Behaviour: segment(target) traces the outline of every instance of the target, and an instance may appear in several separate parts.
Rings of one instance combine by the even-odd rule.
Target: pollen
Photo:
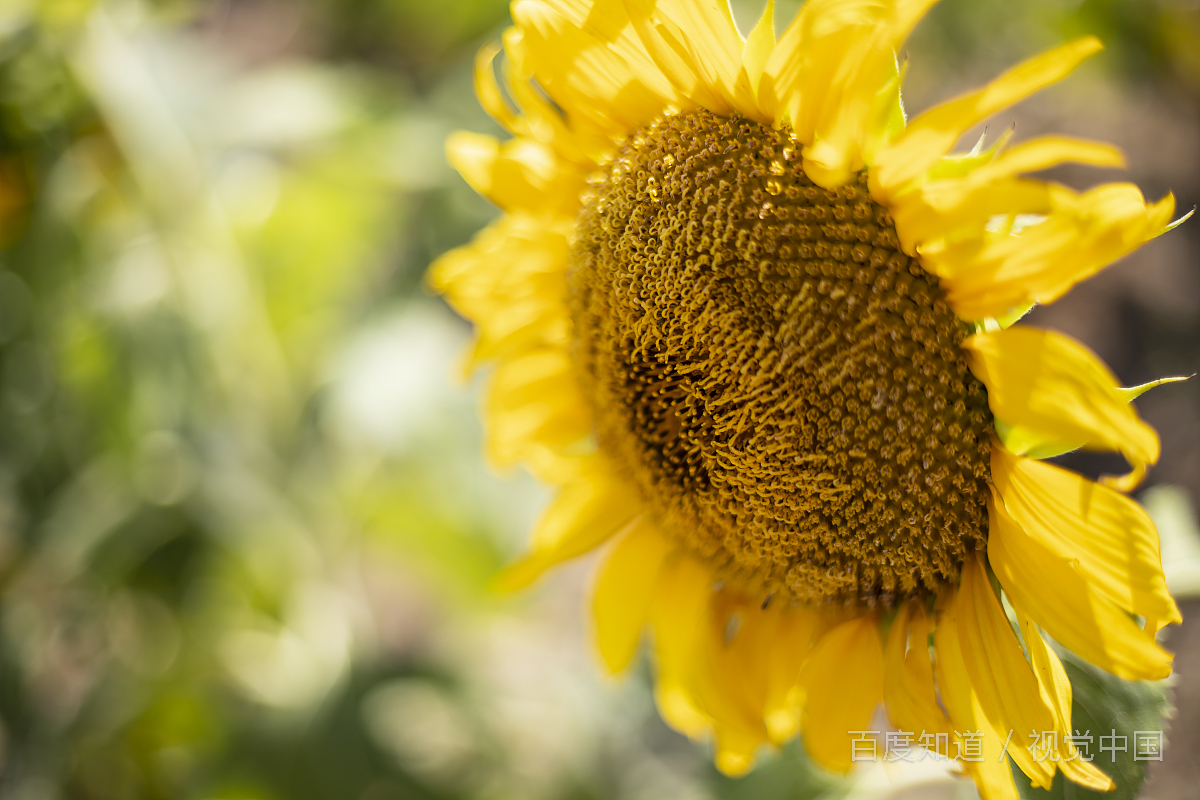
[[[836,189],[819,188],[803,174],[798,146],[789,130],[701,111],[666,116],[631,136],[588,184],[567,280],[575,357],[595,418],[598,443],[642,494],[649,517],[679,544],[712,565],[718,578],[768,599],[776,594],[804,601],[893,605],[899,598],[928,595],[957,580],[964,558],[986,544],[990,416],[984,387],[969,371],[959,346],[969,331],[949,307],[936,279],[901,250],[892,219],[869,195],[865,173]]]

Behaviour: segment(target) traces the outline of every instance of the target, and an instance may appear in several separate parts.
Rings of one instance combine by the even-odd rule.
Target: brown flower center
[[[569,276],[576,354],[585,388],[593,402],[600,445],[640,489],[652,519],[668,534],[712,565],[723,579],[765,596],[778,591],[803,600],[876,601],[930,593],[957,579],[963,558],[986,541],[990,419],[984,387],[968,370],[959,346],[967,331],[948,306],[936,280],[900,250],[892,218],[867,194],[865,174],[835,191],[818,188],[805,176],[791,132],[703,111],[664,117],[628,139],[585,199]]]

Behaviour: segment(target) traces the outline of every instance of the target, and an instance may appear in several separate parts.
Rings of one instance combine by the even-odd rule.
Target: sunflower
[[[1172,656],[1156,643],[1157,631],[1181,618],[1164,582],[1156,530],[1140,506],[1125,496],[1159,457],[1159,439],[1129,403],[1148,386],[1124,389],[1088,349],[1061,334],[1013,324],[1035,303],[1046,303],[1172,225],[1173,197],[1149,204],[1135,185],[1110,183],[1083,193],[1024,176],[1065,161],[1114,168],[1123,157],[1110,145],[1057,136],[950,152],[964,131],[1063,76],[1101,47],[1090,36],[1030,59],[980,89],[907,120],[899,97],[902,71],[893,55],[933,0],[809,0],[776,41],[771,4],[744,40],[724,0],[517,0],[503,43],[480,51],[475,76],[480,103],[514,138],[455,133],[448,157],[469,184],[506,212],[470,244],[442,256],[430,280],[479,329],[469,364],[494,363],[485,402],[489,459],[501,466],[522,464],[558,491],[534,531],[530,553],[499,576],[504,589],[525,587],[551,566],[605,545],[592,596],[595,641],[604,665],[615,674],[631,663],[645,631],[652,641],[657,705],[669,724],[692,737],[712,739],[717,767],[733,775],[749,769],[758,750],[800,733],[811,757],[834,771],[852,767],[854,740],[882,702],[893,727],[951,745],[987,800],[1018,797],[1005,752],[1035,785],[1048,788],[1057,770],[1084,787],[1111,789],[1109,778],[1080,757],[1071,741],[1071,686],[1046,637],[1122,679],[1160,679],[1171,673]],[[1040,459],[1080,447],[1120,452],[1132,470],[1093,482]],[[1042,757],[1024,741],[1028,731],[1049,732]]]

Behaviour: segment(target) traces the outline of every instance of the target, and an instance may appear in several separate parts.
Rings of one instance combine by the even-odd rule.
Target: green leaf
[[[1125,681],[1084,662],[1071,654],[1063,652],[1062,659],[1073,689],[1072,726],[1081,734],[1089,733],[1094,738],[1089,748],[1093,764],[1110,776],[1116,784],[1115,790],[1108,792],[1093,791],[1065,781],[1061,772],[1057,773],[1050,791],[1031,786],[1028,778],[1009,760],[1022,800],[1131,800],[1139,796],[1145,782],[1147,768],[1151,762],[1135,758],[1135,731],[1161,731],[1172,710],[1168,696],[1170,688],[1168,682]],[[1101,736],[1112,736],[1114,730],[1117,737],[1116,744],[1119,749],[1122,736],[1126,737],[1126,751],[1101,751]]]

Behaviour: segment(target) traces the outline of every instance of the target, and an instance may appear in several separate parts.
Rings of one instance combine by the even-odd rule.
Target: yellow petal
[[[514,27],[507,30],[503,35],[504,49],[506,56],[503,66],[506,87],[520,114],[513,132],[523,137],[535,139],[551,147],[560,158],[579,165],[585,172],[594,168],[595,159],[612,148],[612,138],[589,125],[568,126],[561,109],[548,99],[534,78],[526,40],[521,31]],[[482,80],[495,80],[489,67]]]
[[[569,325],[566,309],[561,300],[566,290],[565,275],[569,250],[567,236],[571,226],[538,216],[516,213],[506,215],[479,233],[471,243],[444,254],[430,268],[429,281],[432,288],[444,294],[455,310],[476,323],[479,330],[474,356],[475,363],[488,358],[513,356],[539,348],[567,346]]]
[[[652,60],[641,45],[631,23],[622,0],[541,0],[571,23],[600,41],[607,43],[608,47],[626,63],[633,72],[660,88],[664,86],[661,76],[655,74]]]
[[[731,777],[739,777],[749,772],[753,768],[755,755],[763,742],[762,736],[748,735],[741,731],[717,725],[715,729],[714,756],[714,764],[722,774]]]
[[[880,200],[888,199],[901,187],[920,176],[949,151],[965,131],[994,113],[1063,78],[1085,59],[1103,48],[1095,37],[1085,37],[1028,60],[1011,69],[981,89],[938,106],[912,120],[903,136],[879,153],[872,176],[872,193]]]
[[[978,237],[994,217],[1047,213],[1053,208],[1054,195],[1062,190],[1052,185],[1019,178],[1000,181],[970,192],[955,203],[944,203],[936,185],[931,185],[928,190],[910,192],[897,196],[890,205],[902,247],[909,254],[921,253],[923,266],[936,275],[941,268],[947,272],[962,263],[977,257],[983,246]],[[943,254],[929,249],[926,244],[942,239],[958,243],[965,237],[970,237],[965,244]]]
[[[711,729],[712,719],[696,705],[692,688],[695,678],[696,663],[708,622],[707,610],[713,591],[713,579],[708,569],[688,556],[681,555],[667,562],[662,572],[652,602],[650,617],[653,630],[657,672],[655,697],[661,716],[671,727],[692,738],[700,737]]]
[[[759,83],[767,62],[775,46],[774,21],[774,0],[768,0],[760,19],[746,39],[742,55],[742,60],[749,83],[756,95]]]
[[[980,709],[995,728],[1022,736],[1027,732],[1053,730],[1053,718],[1049,707],[1042,701],[1038,684],[987,577],[982,558],[972,555],[964,562],[959,590],[950,613],[956,624],[962,656]],[[1052,763],[1036,761],[1022,743],[1009,748],[1009,756],[1036,785],[1049,789],[1053,778],[1054,768]]]
[[[765,67],[758,93],[764,110],[781,120],[797,96],[813,56],[808,52],[813,34],[813,21],[823,19],[828,21],[827,27],[821,31],[828,36],[835,27],[851,28],[856,27],[864,28],[875,25],[882,17],[881,9],[865,9],[858,11],[849,7],[839,14],[834,13],[838,4],[822,0],[802,6],[798,14],[785,29]]]
[[[1107,596],[1128,612],[1172,622],[1180,622],[1179,612],[1166,587],[1162,571],[1157,530],[1144,510],[1135,502],[1113,490],[1051,464],[1013,455],[997,444],[992,451],[992,477],[996,489],[1013,518],[1031,536],[1065,558],[1077,560],[1076,570],[1099,592]]]
[[[1026,531],[997,497],[989,503],[988,561],[1013,604],[1027,610],[1033,619],[1061,644],[1084,659],[1124,679],[1161,679],[1170,674],[1172,657],[1138,628],[1126,610],[1089,583],[1081,572],[1078,560],[1058,552]]]
[[[906,124],[906,119],[901,94],[901,87],[907,71],[907,61],[902,65],[894,61],[891,76],[877,91],[872,106],[872,110],[867,120],[862,149],[864,162],[869,166],[874,164],[875,156],[879,149],[897,138],[902,134]]]
[[[1087,348],[1063,335],[1024,326],[1014,326],[1004,330],[976,333],[963,343],[971,370],[987,387],[989,406],[996,417],[1008,424],[1017,425],[1050,441],[1078,442],[1083,447],[1121,452],[1134,468],[1131,478],[1140,477],[1159,457],[1159,440],[1153,429],[1139,418],[1135,409],[1121,396],[1115,376]],[[1127,481],[1121,488],[1130,489]]]
[[[489,383],[485,401],[485,417],[487,424],[486,450],[493,464],[502,468],[518,463],[529,449],[537,446],[564,449],[587,438],[592,432],[591,415],[577,384],[568,354],[564,349],[539,349],[505,361],[498,366]]]
[[[975,685],[976,677],[966,662],[961,635],[963,628],[975,625],[974,620],[964,617],[956,597],[947,597],[935,631],[937,685],[955,731],[981,734],[981,760],[965,762],[964,766],[972,776],[983,800],[1018,800],[1019,796],[1008,761],[1003,754],[1021,743],[1008,741],[1009,731],[1002,722],[991,718],[985,712]]]
[[[656,13],[666,19],[670,19],[692,38],[697,53],[724,83],[731,85],[742,65],[741,59],[744,43],[736,28],[728,0],[653,0]]]
[[[718,702],[711,704],[713,716],[720,718],[724,716],[741,721],[758,732],[762,727],[763,708],[765,704],[770,661],[767,657],[775,638],[776,618],[751,597],[726,587],[715,593],[711,609],[709,641],[713,644],[713,676],[722,696]],[[716,713],[716,706],[727,706],[730,712],[726,715]]]
[[[665,23],[680,39],[688,55],[688,60],[704,85],[717,91],[728,106],[750,116],[758,116],[752,92],[743,72],[742,56],[744,44],[736,28],[727,0],[637,0],[638,5],[652,5],[654,17],[661,23]]]
[[[537,480],[546,485],[564,485],[570,483],[586,470],[586,464],[595,454],[595,449],[582,453],[572,453],[546,447],[531,447],[522,457],[523,467]]]
[[[853,731],[867,730],[873,710],[883,699],[883,656],[878,619],[873,615],[865,615],[842,624],[825,634],[815,645],[804,666],[801,680],[806,696],[801,715],[801,727],[805,746],[810,755],[824,767],[837,772],[847,772],[852,766]]]
[[[742,774],[752,765],[755,751],[769,739],[763,720],[769,664],[768,654],[775,643],[775,618],[751,598],[735,590],[724,588],[712,594],[708,611],[708,628],[693,674],[693,691],[696,705],[713,719],[718,768],[730,775]]]
[[[950,733],[953,729],[938,704],[929,649],[930,623],[921,602],[911,601],[903,606],[893,622],[888,635],[885,651],[884,695],[890,719],[900,730],[919,735],[923,733]]]
[[[599,29],[588,24],[589,20],[606,20],[609,15],[624,14],[618,3],[603,3],[606,14],[589,15],[582,21],[563,15],[572,9],[566,4],[551,5],[540,0],[518,0],[512,7],[513,18],[520,32],[529,67],[540,84],[569,117],[581,119],[617,138],[648,123],[678,96],[657,68],[640,61],[645,52],[641,45],[630,42],[627,47],[614,46],[619,40],[623,45],[626,40],[610,38],[612,22]]]
[[[1052,710],[1058,735],[1055,739],[1059,759],[1056,763],[1066,777],[1076,783],[1098,791],[1108,791],[1116,787],[1113,781],[1095,766],[1080,757],[1077,750],[1068,737],[1074,733],[1071,722],[1072,689],[1067,675],[1057,655],[1047,645],[1038,629],[1020,607],[1014,604],[1020,628],[1044,701]]]
[[[610,674],[619,673],[627,667],[636,652],[664,562],[672,549],[670,543],[643,518],[639,518],[617,542],[600,566],[596,580],[592,603],[596,646]]]
[[[500,143],[495,137],[459,130],[448,138],[446,146],[446,155],[449,162],[476,192],[487,196],[493,190],[493,166],[499,157]]]
[[[597,459],[593,458],[583,473],[561,490],[541,517],[534,530],[531,551],[524,559],[504,569],[495,579],[494,587],[497,591],[508,592],[526,587],[552,566],[590,551],[627,526],[641,511],[639,502],[633,492]]]
[[[781,602],[768,606],[768,612],[776,617],[776,631],[773,645],[765,655],[767,662],[767,689],[764,701],[763,717],[772,741],[778,744],[798,732],[799,712],[805,698],[800,680],[801,669],[817,632],[818,614],[807,606],[786,607]]]
[[[885,106],[892,97],[888,89],[896,73],[894,48],[903,40],[931,2],[924,0],[902,3],[879,2],[875,0],[810,0],[786,29],[765,68],[758,91],[759,103],[764,112],[778,120],[788,116],[798,140],[804,144],[805,172],[818,184],[827,187],[838,185],[864,165],[864,146],[876,147],[881,98]]]
[[[584,174],[573,165],[564,164],[549,147],[531,140],[518,138],[501,145],[492,136],[459,131],[451,135],[446,144],[447,159],[473,189],[506,211],[521,210],[537,213],[554,213],[572,216],[578,211],[580,193],[584,185]]]
[[[536,140],[552,149],[558,157],[577,166],[585,173],[594,168],[596,158],[612,149],[612,138],[588,126],[569,126],[561,109],[554,105],[536,85],[528,64],[528,51],[520,30],[512,28],[504,32],[504,84],[517,111],[513,115],[499,91],[491,61],[483,62],[492,48],[485,48],[476,62],[475,89],[487,113],[519,137]]]
[[[697,62],[698,56],[689,34],[670,19],[655,16],[656,9],[654,0],[624,0],[631,22],[642,44],[653,60],[656,66],[685,101],[684,106],[695,104],[721,115],[731,114],[735,110],[725,90],[711,80],[711,70],[706,70]]]
[[[1110,144],[1061,136],[1047,136],[1025,142],[1012,148],[993,160],[972,170],[962,178],[964,190],[987,184],[997,179],[1048,168],[1066,162],[1085,164],[1099,167],[1120,168],[1126,165],[1121,150]]]
[[[1131,184],[1106,184],[1077,196],[1063,189],[1054,195],[1056,205],[1042,221],[1011,233],[1006,231],[988,232],[973,246],[936,251],[921,249],[922,263],[941,278],[949,302],[960,318],[972,320],[1004,316],[1014,309],[1058,299],[1076,284],[1166,230],[1174,209],[1174,197],[1169,195],[1154,205],[1147,205],[1139,189]]]
[[[1012,148],[998,157],[993,157],[1004,137],[991,149],[975,154],[940,159],[930,171],[927,182],[916,191],[899,195],[892,203],[898,233],[907,252],[938,238],[954,239],[960,230],[977,236],[994,217],[1048,212],[1053,209],[1055,198],[1069,196],[1068,192],[1049,184],[1016,178],[1021,173],[1038,170],[1069,161],[1109,167],[1123,166],[1123,157],[1119,149],[1106,144],[1055,136],[1030,141]]]
[[[471,370],[486,360],[529,351],[543,345],[557,347],[566,346],[569,324],[564,309],[547,303],[543,297],[526,297],[506,308],[478,318],[479,328],[477,342],[471,352],[467,367]]]

